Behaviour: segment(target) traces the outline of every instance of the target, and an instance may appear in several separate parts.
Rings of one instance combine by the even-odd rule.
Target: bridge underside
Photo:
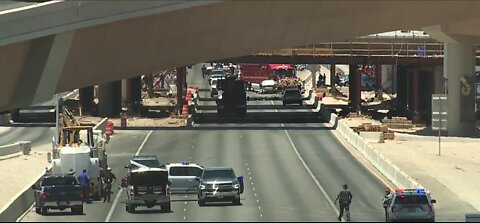
[[[254,1],[228,1],[158,14],[139,17],[88,27],[49,34],[43,37],[5,45],[0,47],[0,71],[5,81],[0,82],[0,110],[4,111],[49,99],[55,93],[132,77],[165,69],[199,62],[239,57],[263,51],[326,41],[333,41],[398,29],[418,29],[424,26],[439,24],[451,24],[451,31],[462,34],[477,35],[480,30],[471,28],[479,23],[477,10],[480,6],[480,2],[464,1],[417,1],[406,4],[402,1]],[[40,17],[36,22],[42,22]]]

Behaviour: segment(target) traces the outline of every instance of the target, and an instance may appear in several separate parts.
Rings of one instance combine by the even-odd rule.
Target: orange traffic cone
[[[182,116],[185,118],[189,117],[188,116],[188,108],[187,104],[184,104],[182,108]]]
[[[192,94],[191,91],[187,91],[186,96],[186,98],[187,102],[191,102],[192,98]]]

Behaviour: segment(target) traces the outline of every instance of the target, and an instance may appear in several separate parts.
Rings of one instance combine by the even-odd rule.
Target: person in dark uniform
[[[107,171],[105,172],[103,176],[102,181],[104,185],[104,198],[103,202],[107,202],[106,201],[110,202],[112,185],[116,182],[116,177],[115,175],[110,167],[107,167]]]
[[[353,197],[351,193],[348,189],[347,183],[343,185],[343,190],[338,194],[336,199],[335,200],[335,205],[339,200],[340,211],[339,215],[338,220],[341,221],[345,209],[347,220],[348,221],[350,221],[350,217],[349,206]]]

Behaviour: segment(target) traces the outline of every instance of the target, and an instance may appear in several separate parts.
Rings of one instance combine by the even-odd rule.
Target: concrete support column
[[[409,91],[409,109],[412,113],[412,121],[417,123],[420,119],[419,114],[419,106],[420,98],[419,91],[420,85],[419,87],[420,72],[418,68],[415,68],[409,72],[409,86],[410,84]]]
[[[349,97],[351,104],[352,109],[355,111],[360,111],[361,107],[361,80],[360,73],[358,70],[358,65],[356,64],[350,64],[349,67]]]
[[[99,116],[113,117],[117,117],[119,115],[121,108],[121,80],[117,81],[111,82],[110,83],[102,84],[99,87]]]
[[[129,92],[128,80],[126,79],[122,79],[121,82],[121,107],[124,108],[128,106],[129,102],[128,92]]]
[[[447,110],[448,136],[467,136],[472,134],[475,129],[475,90],[474,86],[475,58],[474,48],[472,44],[457,42],[445,42],[444,71],[448,77],[448,95],[447,99],[448,103]]]
[[[51,99],[53,94],[57,93],[57,87],[66,61],[68,57],[71,44],[75,35],[75,31],[71,31],[38,38],[31,41],[28,50],[28,54],[25,59],[22,73],[14,83],[15,84],[14,97],[6,104],[0,106],[20,107],[45,101]]]
[[[443,66],[441,65],[435,65],[434,68],[433,74],[434,86],[433,90],[434,94],[444,94],[445,92],[445,84],[443,72]]]
[[[184,103],[184,97],[183,93],[185,89],[186,91],[186,67],[177,67],[176,69],[177,81],[176,86],[177,84],[177,106],[179,110],[180,112]]]
[[[383,95],[382,78],[382,66],[381,64],[377,64],[376,66],[375,64],[375,70],[376,88],[377,88],[376,95],[377,100],[382,100],[383,102]]]
[[[332,88],[331,92],[333,96],[336,96],[337,90],[336,92],[336,87],[335,80],[336,82],[336,77],[335,72],[336,74],[336,66],[333,62],[331,65],[330,63],[330,80],[331,90]]]
[[[476,131],[475,122],[475,92],[474,83],[475,61],[475,56],[474,45],[480,43],[480,39],[478,36],[460,35],[451,32],[448,25],[441,24],[421,28],[436,39],[444,42],[444,52],[443,75],[447,77],[447,130],[449,136],[470,136]]]
[[[127,93],[128,97],[128,102],[129,110],[135,113],[139,112],[141,101],[142,103],[141,94],[142,86],[141,77],[136,77],[128,79],[127,84],[128,89]]]
[[[397,91],[397,101],[396,110],[401,111],[405,111],[407,107],[408,99],[408,84],[407,79],[408,81],[406,70],[404,69],[398,69],[397,72],[397,83],[396,87]]]
[[[80,103],[82,107],[84,113],[90,113],[92,112],[94,96],[94,86],[90,86],[88,87],[80,88],[79,91],[79,95]]]

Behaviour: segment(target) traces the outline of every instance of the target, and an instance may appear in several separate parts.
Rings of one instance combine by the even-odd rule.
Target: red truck
[[[240,68],[240,79],[244,81],[249,84],[254,83],[260,84],[263,80],[273,80],[277,81],[282,79],[286,77],[296,78],[295,68],[288,64],[258,64],[250,63],[248,64],[239,64]]]

